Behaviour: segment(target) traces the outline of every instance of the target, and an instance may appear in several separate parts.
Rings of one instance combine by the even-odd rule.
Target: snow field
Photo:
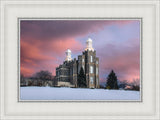
[[[140,100],[140,92],[138,91],[134,91],[116,90],[98,89],[80,88],[71,88],[59,87],[61,88],[55,87],[20,87],[20,100],[136,100],[136,101]]]

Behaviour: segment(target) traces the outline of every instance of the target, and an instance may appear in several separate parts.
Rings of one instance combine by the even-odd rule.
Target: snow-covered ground
[[[134,91],[116,90],[98,89],[79,88],[66,88],[46,87],[21,87],[20,90],[20,100],[136,100],[136,101],[140,100],[140,92],[138,91]]]

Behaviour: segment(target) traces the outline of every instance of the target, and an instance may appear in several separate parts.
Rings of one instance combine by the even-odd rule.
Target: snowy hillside
[[[79,88],[65,88],[47,87],[21,87],[20,90],[20,100],[138,100],[136,101],[140,100],[140,92],[138,91],[133,91],[115,90],[97,89]]]

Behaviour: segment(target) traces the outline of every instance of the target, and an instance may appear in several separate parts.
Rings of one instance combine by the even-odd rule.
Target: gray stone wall
[[[56,68],[56,78],[57,82],[69,82],[72,84],[70,85],[75,85],[76,88],[77,86],[77,77],[79,72],[81,68],[82,67],[86,76],[87,87],[90,88],[99,88],[99,59],[100,58],[96,57],[96,51],[88,51],[88,50],[81,53],[83,54],[78,56],[78,60],[74,59],[71,61],[65,61],[63,64]]]

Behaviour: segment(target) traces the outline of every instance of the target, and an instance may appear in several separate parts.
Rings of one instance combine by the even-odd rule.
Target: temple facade
[[[72,59],[71,54],[71,50],[68,49],[66,52],[66,57],[64,62],[56,68],[56,86],[76,87],[77,87],[77,78],[81,68],[83,68],[85,76],[86,76],[86,80],[87,88],[99,88],[99,59],[96,55],[96,50],[93,49],[92,44],[92,40],[89,38],[86,42],[86,48],[82,53],[82,55],[79,55],[77,61],[76,58]]]

